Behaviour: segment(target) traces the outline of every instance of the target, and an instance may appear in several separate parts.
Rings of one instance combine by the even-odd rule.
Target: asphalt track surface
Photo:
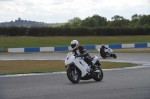
[[[77,84],[72,84],[68,79],[65,73],[59,74],[34,75],[23,76],[9,77],[0,77],[0,99],[150,99],[150,54],[148,53],[135,53],[129,54],[117,53],[118,58],[117,59],[113,59],[111,58],[105,59],[105,61],[124,61],[129,62],[138,63],[140,68],[135,68],[108,70],[104,70],[104,79],[100,82],[95,82],[92,78],[91,80],[81,81]],[[63,59],[66,57],[66,53],[44,53],[42,54],[13,54],[5,55],[1,54],[0,56],[0,60],[25,60],[23,59],[31,60],[52,59],[56,60],[59,59]],[[90,53],[91,56],[95,55],[99,56],[99,54],[97,53]],[[104,59],[99,58],[102,62]]]

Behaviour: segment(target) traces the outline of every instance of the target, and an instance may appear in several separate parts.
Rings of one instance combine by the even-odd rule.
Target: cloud
[[[148,0],[148,4],[150,8],[150,0]]]
[[[125,17],[126,18],[130,18],[133,14],[137,13],[138,14],[149,14],[150,8],[150,0],[105,0],[0,0],[0,22],[8,21],[16,19],[19,17],[20,17],[23,19],[37,21],[45,22],[50,23],[61,22],[65,22],[75,17],[79,17],[82,19],[84,19],[89,16],[94,16],[92,15],[97,14],[106,18],[109,19],[115,15],[120,15]]]
[[[56,1],[51,4],[55,5],[59,5],[63,4],[63,2],[57,1]]]
[[[0,0],[1,3],[1,1],[4,2],[13,1],[15,0]]]

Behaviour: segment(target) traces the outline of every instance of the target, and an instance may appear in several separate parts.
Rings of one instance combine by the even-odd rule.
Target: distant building
[[[40,22],[32,21],[28,20],[30,21],[24,20],[23,20],[20,18],[19,17],[17,21],[16,19],[13,23],[13,21],[0,23],[0,27],[7,27],[11,26],[24,27],[60,27],[58,26],[65,24],[63,23],[48,23]]]

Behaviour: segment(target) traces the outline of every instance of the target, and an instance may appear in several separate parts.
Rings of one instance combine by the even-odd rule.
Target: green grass
[[[15,47],[15,48],[18,47],[16,48],[25,47],[45,47],[62,46],[69,46],[71,41],[71,40],[76,39],[80,42],[81,45],[92,45],[109,44],[120,44],[137,43],[150,42],[150,35],[146,35],[148,36],[84,36],[86,37],[82,36],[83,37],[75,36],[59,36],[43,37],[0,37],[0,48]]]
[[[0,75],[9,74],[17,74],[34,73],[51,72],[55,72],[66,71],[66,70],[65,66],[64,61],[60,60],[9,60],[3,61],[5,60],[0,60]],[[137,66],[137,64],[124,63],[118,62],[101,62],[101,67],[102,69],[117,68],[129,67],[133,66]]]

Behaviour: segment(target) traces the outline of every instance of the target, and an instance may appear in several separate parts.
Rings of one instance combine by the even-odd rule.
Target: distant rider
[[[91,56],[87,53],[84,47],[79,45],[79,42],[76,40],[72,40],[71,42],[71,46],[73,50],[71,51],[74,52],[76,57],[84,57],[84,61],[87,62],[88,65],[89,63],[94,70],[95,71],[96,71],[95,66],[94,67],[93,63],[91,59]]]
[[[100,49],[100,53],[105,56],[106,56],[107,52],[105,52],[105,49],[109,49],[106,47],[105,46],[103,43]]]

